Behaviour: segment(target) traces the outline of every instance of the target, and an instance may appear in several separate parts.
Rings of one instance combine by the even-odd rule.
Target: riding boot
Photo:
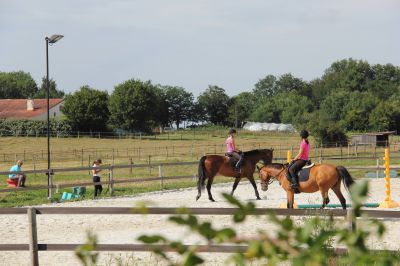
[[[300,193],[299,186],[298,176],[296,173],[293,177],[292,175],[292,183],[291,187],[295,194],[296,192],[296,194]]]

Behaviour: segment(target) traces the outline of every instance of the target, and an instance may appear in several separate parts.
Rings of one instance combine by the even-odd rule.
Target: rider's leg
[[[236,165],[236,168],[239,169],[240,169],[241,165],[242,165],[244,160],[244,156],[243,152],[241,152],[237,155],[239,155],[239,159]]]
[[[237,159],[237,162],[235,166],[235,169],[238,170],[239,170],[239,163],[241,159],[241,156],[236,152],[232,152],[232,156],[236,161]]]
[[[293,189],[295,193],[300,193],[299,188],[299,182],[297,172],[305,165],[305,161],[301,160],[296,160],[293,164],[289,169],[289,173],[290,173],[292,180],[292,189]]]

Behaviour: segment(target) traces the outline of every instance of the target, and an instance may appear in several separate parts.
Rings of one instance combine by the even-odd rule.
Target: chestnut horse
[[[252,185],[255,191],[256,198],[260,201],[260,199],[256,184],[253,176],[256,164],[261,160],[262,160],[264,164],[272,163],[273,149],[258,149],[255,150],[244,152],[244,161],[240,172],[236,171],[232,166],[229,157],[217,155],[213,155],[203,156],[200,160],[198,170],[198,194],[195,200],[198,200],[201,196],[201,192],[205,186],[205,180],[208,179],[207,184],[207,190],[210,201],[215,201],[211,193],[211,187],[215,176],[219,174],[223,176],[234,177],[235,179],[231,193],[232,196],[236,188],[242,177],[246,177]]]
[[[321,208],[323,208],[329,203],[328,190],[331,188],[338,198],[343,208],[346,209],[346,200],[341,192],[340,185],[341,180],[347,190],[355,182],[345,167],[341,166],[336,166],[328,164],[319,164],[311,168],[308,181],[300,182],[299,187],[300,192],[309,193],[313,193],[319,190],[322,196],[322,204]],[[291,182],[287,180],[286,176],[288,167],[288,164],[283,164],[275,163],[273,164],[266,165],[259,169],[259,176],[261,180],[261,189],[264,191],[268,190],[268,185],[272,183],[274,179],[279,181],[280,184],[287,194],[287,208],[293,208],[294,198],[294,193],[291,187]]]

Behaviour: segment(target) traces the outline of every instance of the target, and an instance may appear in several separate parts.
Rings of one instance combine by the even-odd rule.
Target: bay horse
[[[338,198],[341,204],[343,209],[346,209],[346,200],[342,194],[340,187],[341,186],[340,181],[342,181],[347,191],[350,186],[355,182],[345,167],[341,166],[336,166],[329,164],[318,164],[311,168],[308,180],[299,183],[299,188],[300,192],[309,193],[313,193],[319,190],[322,197],[322,204],[321,209],[325,207],[329,203],[328,190],[331,188]],[[287,164],[272,163],[259,168],[259,175],[261,182],[261,188],[264,192],[268,190],[268,185],[272,183],[274,180],[278,180],[280,185],[287,192],[287,208],[293,208],[294,200],[294,193],[291,187],[291,182],[286,177],[288,166]]]
[[[230,160],[227,156],[211,155],[204,156],[200,159],[198,169],[198,176],[199,176],[197,185],[198,189],[198,194],[196,198],[196,202],[201,196],[201,192],[204,188],[206,179],[208,179],[207,184],[207,190],[210,201],[215,201],[211,193],[211,187],[215,176],[218,174],[229,177],[234,177],[235,179],[231,193],[232,196],[236,188],[242,177],[245,177],[249,180],[255,191],[256,198],[259,200],[261,199],[259,195],[255,181],[253,177],[256,165],[259,161],[263,161],[264,164],[272,163],[273,149],[258,149],[244,152],[244,161],[240,172],[236,171],[231,165]]]

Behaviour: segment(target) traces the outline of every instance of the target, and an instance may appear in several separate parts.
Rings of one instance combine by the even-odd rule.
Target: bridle
[[[268,182],[265,182],[261,181],[261,185],[265,185],[269,186],[271,184],[276,180],[278,180],[278,178],[283,171],[287,169],[285,166],[284,166],[282,170],[277,173],[279,174],[272,176],[271,177]],[[265,164],[261,169],[260,167],[260,171],[266,166]]]

